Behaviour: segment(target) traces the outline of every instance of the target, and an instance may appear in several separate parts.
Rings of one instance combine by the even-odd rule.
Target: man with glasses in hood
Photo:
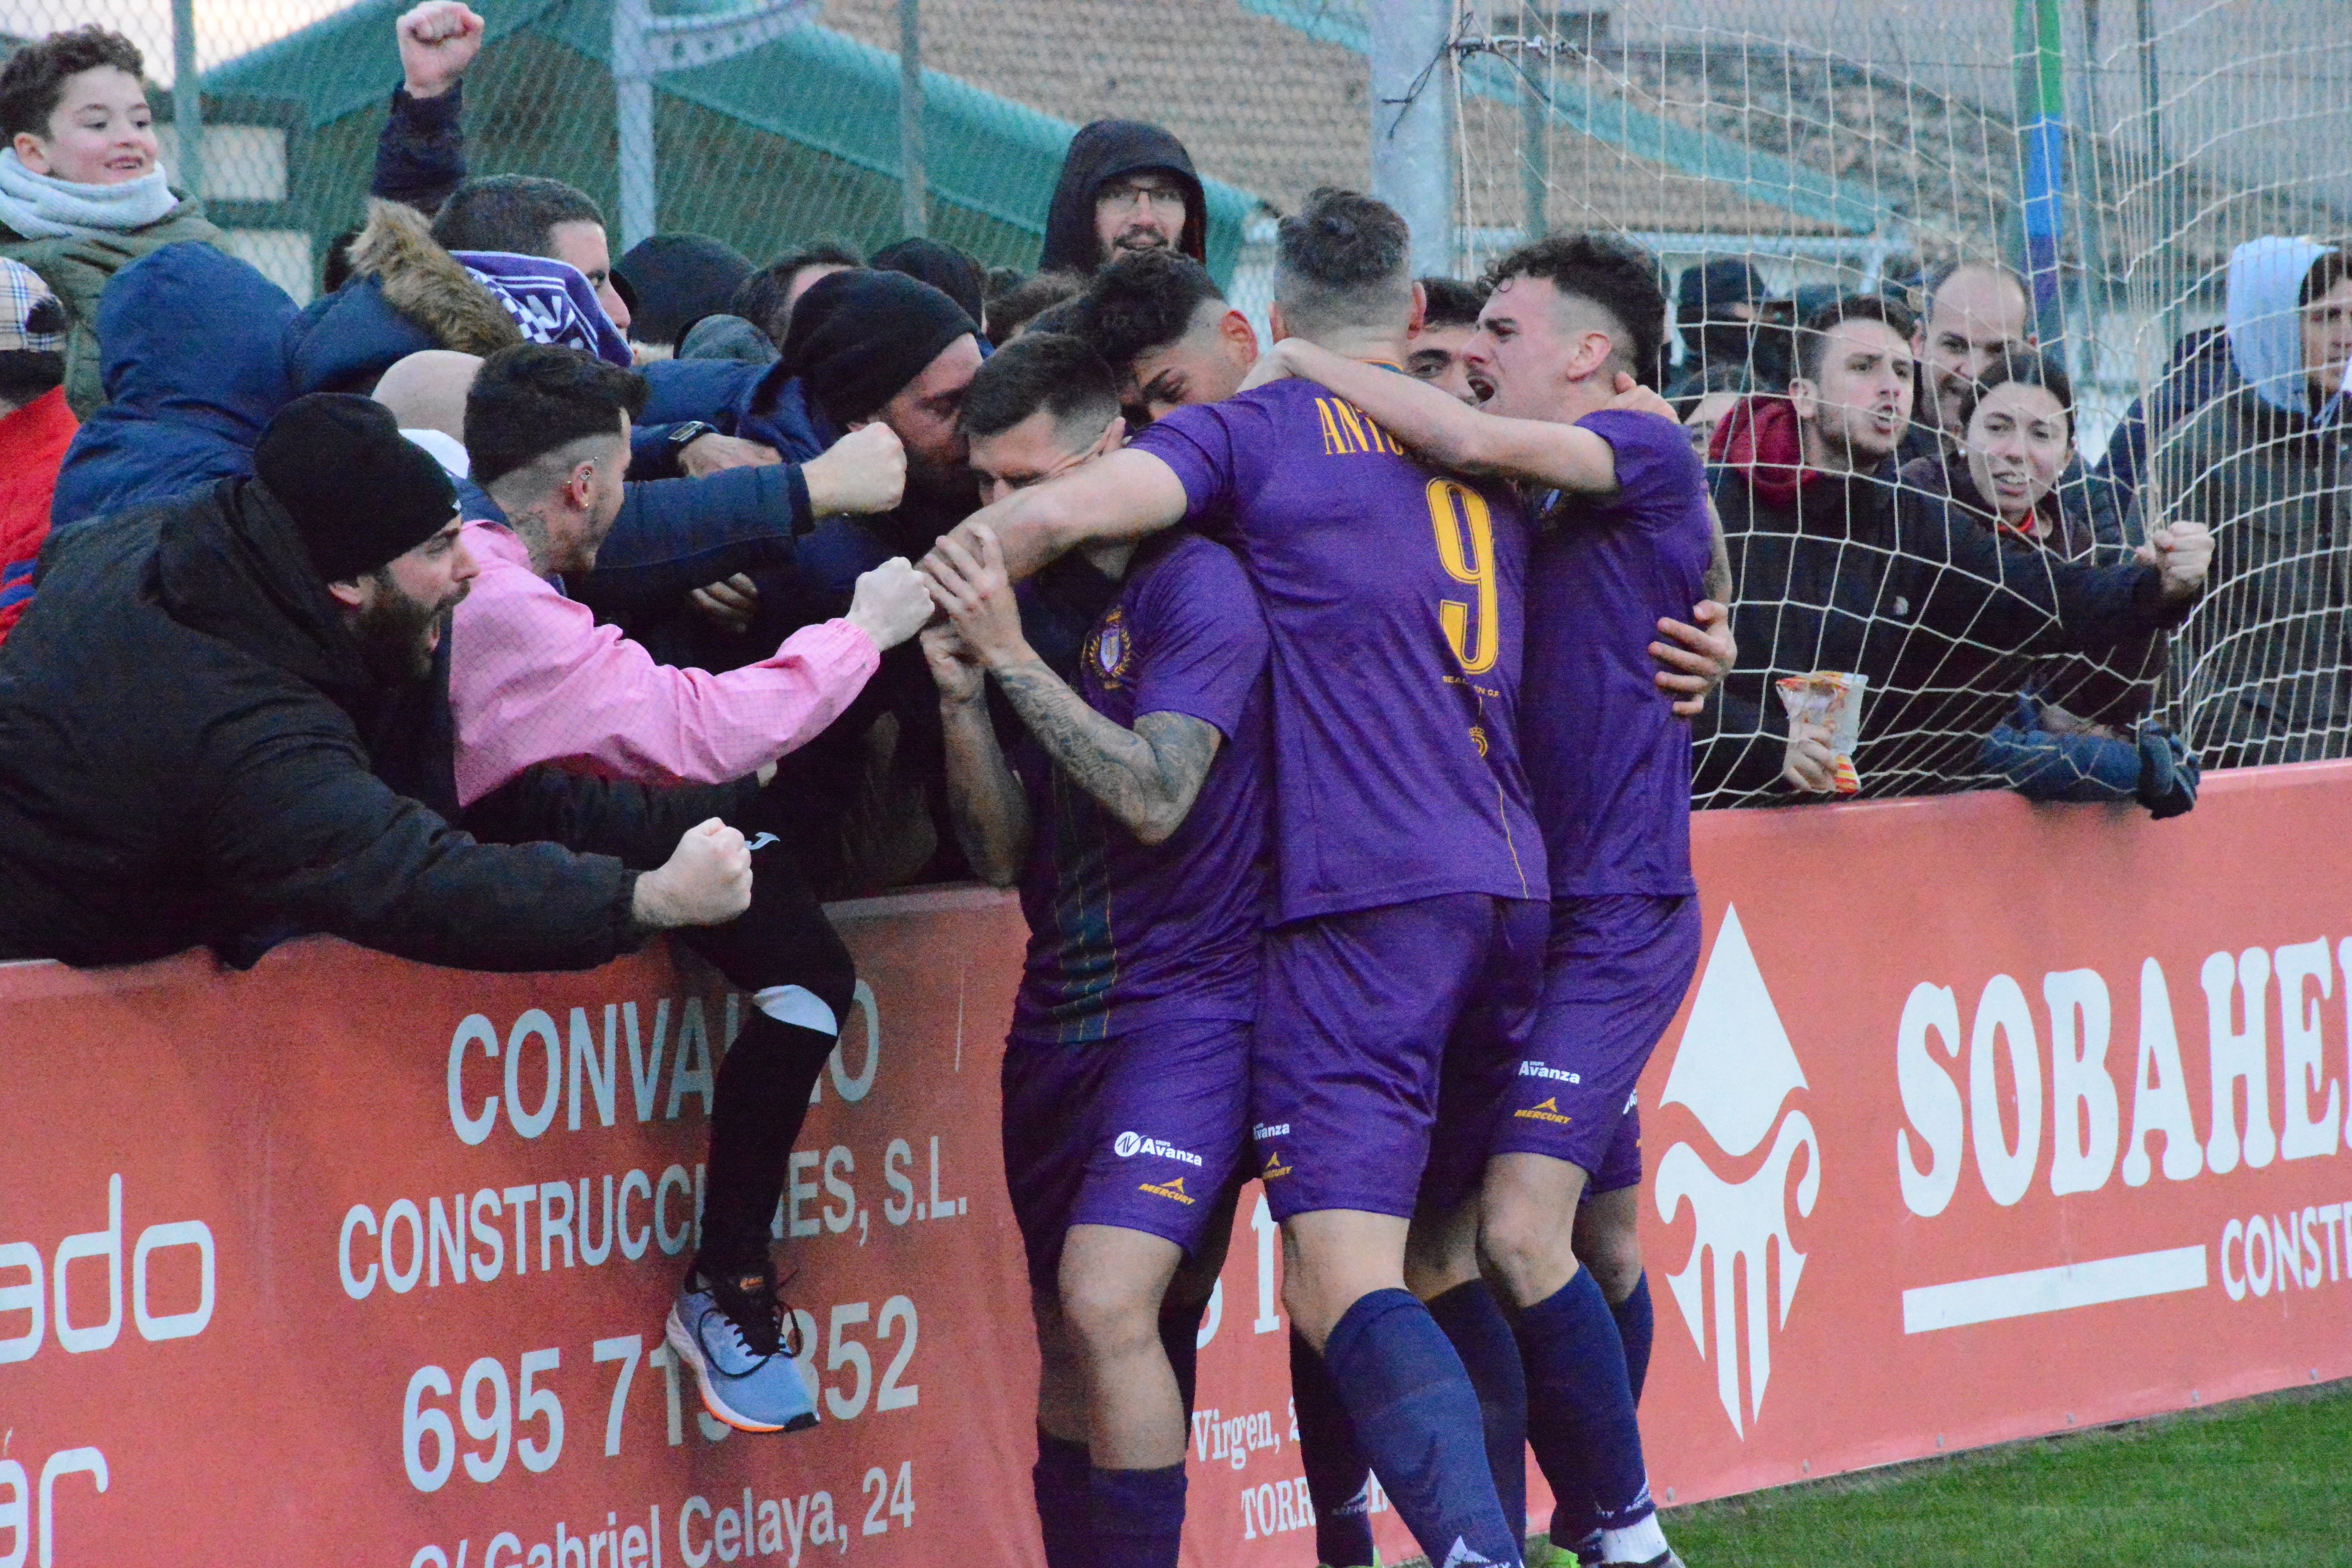
[[[1164,129],[1139,121],[1103,120],[1086,126],[1073,138],[1049,211],[1039,269],[1088,275],[1122,256],[1155,250],[1176,252],[1204,262],[1207,219],[1202,184],[1183,145]]]

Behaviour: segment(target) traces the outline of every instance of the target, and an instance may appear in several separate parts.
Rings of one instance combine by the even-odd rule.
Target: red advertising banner
[[[493,976],[418,967],[320,940],[290,945],[240,975],[195,954],[126,972],[0,965],[0,1071],[8,1086],[0,1170],[0,1565],[262,1561],[478,1568],[670,1568],[670,1564],[1043,1561],[1027,1493],[1035,1373],[1019,1247],[998,1166],[995,1077],[1023,934],[1009,897],[959,889],[840,907],[865,986],[793,1163],[779,1219],[824,1424],[793,1437],[751,1437],[714,1425],[661,1346],[661,1321],[691,1242],[711,1077],[741,1003],[713,977],[654,952],[585,975]],[[2189,818],[1978,797],[1704,816],[1696,826],[1708,937],[1699,979],[1642,1087],[1650,1179],[1643,1216],[1658,1341],[1643,1415],[1658,1495],[1680,1501],[2352,1373],[2352,901],[2336,826],[2352,803],[2352,764],[2216,776]],[[1192,1563],[1305,1568],[1314,1546],[1289,1411],[1276,1235],[1250,1189],[1203,1337],[1187,1543]],[[1413,1552],[1392,1511],[1375,1516],[1385,1558]]]

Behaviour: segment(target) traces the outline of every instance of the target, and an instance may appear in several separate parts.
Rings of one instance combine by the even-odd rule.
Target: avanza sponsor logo
[[[1172,1159],[1198,1167],[1205,1166],[1202,1158],[1195,1152],[1179,1148],[1157,1138],[1146,1137],[1130,1131],[1119,1133],[1114,1142],[1114,1151],[1120,1158],[1132,1158],[1139,1155]]]

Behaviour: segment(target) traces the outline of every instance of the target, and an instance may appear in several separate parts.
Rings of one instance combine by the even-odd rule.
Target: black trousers
[[[675,933],[732,984],[753,994],[773,987],[800,986],[822,1004],[836,1024],[835,1032],[785,1022],[751,1007],[719,1068],[711,1112],[698,1271],[742,1276],[765,1271],[771,1224],[782,1192],[790,1153],[805,1119],[811,1091],[835,1046],[838,1025],[847,1015],[856,984],[855,963],[824,913],[803,871],[794,826],[818,815],[784,779],[764,791],[749,784],[667,788],[562,776],[534,769],[478,802],[463,825],[487,842],[557,841],[577,851],[613,855],[640,871],[663,865],[688,827],[715,816],[752,837],[769,831],[782,840],[754,852],[752,897],[746,912],[722,926],[684,929]]]

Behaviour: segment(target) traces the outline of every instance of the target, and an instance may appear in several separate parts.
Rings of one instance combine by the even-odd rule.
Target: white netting
[[[1789,337],[1733,318],[1789,321],[1842,293],[1885,292],[1923,311],[1927,353],[1911,458],[1894,491],[1811,481],[1801,510],[1748,507],[1740,474],[1727,482],[1743,668],[1699,762],[1699,799],[1720,805],[1778,796],[1785,722],[1773,681],[1826,666],[1870,673],[1859,761],[1870,794],[2021,783],[2041,794],[2130,793],[2142,760],[2131,722],[2144,706],[2213,765],[2345,754],[2347,554],[2334,533],[2339,453],[2329,401],[2352,331],[2303,350],[2303,284],[2319,247],[2275,247],[2238,279],[2235,353],[2224,321],[2233,249],[2260,237],[2337,234],[2352,180],[2330,150],[2352,126],[2352,45],[2328,32],[2326,6],[1963,3],[1855,4],[1638,0],[1601,9],[1488,4],[1457,10],[1451,79],[1458,132],[1462,272],[1533,232],[1601,228],[1643,244],[1686,289],[1705,263],[1748,262],[1765,298],[1756,305],[1685,307],[1666,382],[1704,428],[1739,394],[1785,391]],[[2072,378],[2074,451],[2039,514],[2045,553],[2117,561],[2152,527],[2184,519],[2216,531],[2213,589],[2168,643],[2127,643],[2093,658],[2025,658],[2012,651],[2037,627],[2024,599],[2061,598],[2073,626],[2087,620],[2048,563],[2012,557],[2001,579],[1935,548],[1926,519],[1954,516],[1944,491],[1967,503],[2029,468],[2011,432],[2022,390],[1982,396],[1979,441],[1933,439],[1938,338],[1948,370],[1981,370],[1992,322],[1965,316],[1972,280]],[[1972,267],[1948,292],[1932,287],[1955,262],[2020,269],[2025,292]]]

